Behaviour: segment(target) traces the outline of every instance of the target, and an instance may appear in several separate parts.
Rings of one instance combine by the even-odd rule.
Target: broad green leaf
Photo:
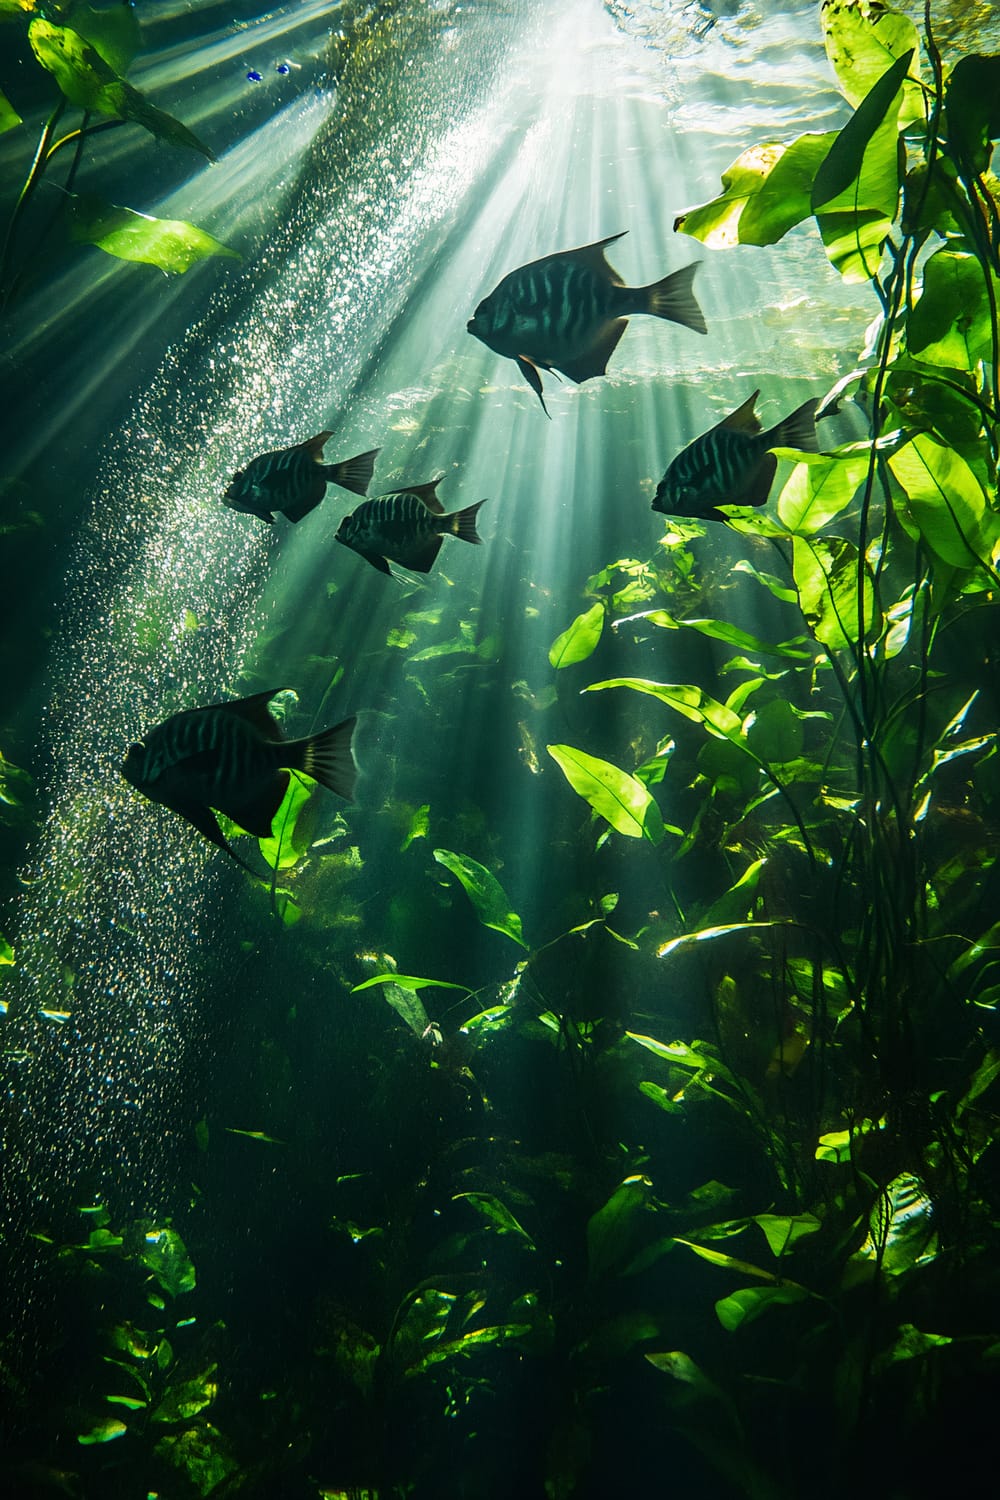
[[[882,248],[896,214],[900,186],[899,169],[898,118],[903,95],[902,80],[913,57],[908,54],[898,60],[874,86],[835,141],[820,168],[813,187],[812,204],[828,256],[846,281],[855,282],[871,279],[878,269]]]
[[[756,891],[767,861],[765,857],[752,862],[729,890],[712,903],[703,919],[706,928],[714,928],[748,919],[755,903]]]
[[[647,839],[657,845],[664,836],[664,828],[657,804],[643,782],[612,764],[568,745],[547,745],[546,749],[563,773],[572,788],[618,832],[628,837]]]
[[[10,944],[2,934],[0,934],[0,966],[6,966],[13,965],[15,961],[15,955],[14,950]]]
[[[851,543],[838,537],[814,538],[796,535],[793,542],[793,571],[803,616],[817,639],[832,651],[857,645],[859,634],[857,573],[857,550]],[[870,577],[866,568],[864,575],[864,636],[873,628],[873,595]]]
[[[587,659],[595,650],[603,632],[605,609],[603,602],[598,602],[585,612],[577,616],[567,629],[556,638],[549,650],[549,661],[554,668],[560,669]]]
[[[652,1181],[643,1175],[634,1175],[624,1180],[607,1201],[588,1221],[587,1232],[588,1268],[591,1277],[601,1276],[620,1263],[634,1250],[642,1221],[651,1208]]]
[[[663,1043],[652,1037],[642,1034],[626,1031],[626,1037],[665,1061],[697,1070],[716,1067],[715,1061],[689,1045],[681,1042]]]
[[[430,1018],[415,988],[403,986],[392,981],[391,976],[382,976],[382,993],[385,1000],[417,1037],[424,1038],[430,1034],[431,1028]]]
[[[416,840],[427,836],[429,831],[430,816],[430,804],[424,804],[416,809],[412,817],[408,831],[400,847],[400,851],[404,852]]]
[[[835,133],[803,135],[791,143],[768,142],[746,150],[722,175],[723,195],[705,205],[688,211],[674,221],[674,230],[694,237],[713,248],[727,248],[738,243],[763,246],[776,243],[792,228],[811,215],[811,193],[815,175],[835,137]]]
[[[677,1243],[689,1249],[700,1258],[713,1265],[771,1283],[777,1282],[778,1277],[773,1273],[750,1263],[679,1237],[675,1237]]]
[[[666,610],[658,609],[640,613],[617,622],[619,626],[635,620],[644,620],[660,628],[675,629],[691,629],[706,637],[719,640],[745,651],[756,651],[779,656],[792,660],[811,660],[814,654],[805,638],[778,643],[767,642],[727,622],[708,618],[676,618]]]
[[[260,853],[273,870],[286,870],[297,864],[307,850],[310,840],[304,830],[305,824],[299,829],[300,816],[315,791],[314,783],[292,774],[284,797],[272,821],[273,837],[259,840]]]
[[[370,978],[352,987],[351,993],[357,993],[379,985],[392,984],[407,990],[416,990],[426,987],[433,987],[457,990],[466,993],[472,993],[466,986],[424,977],[401,975],[394,972],[387,972]]]
[[[989,165],[992,154],[992,143],[1000,134],[1000,55],[973,54],[962,57],[956,64],[947,83],[945,98],[949,139],[962,171],[984,172]]]
[[[992,347],[990,301],[985,276],[991,278],[994,299],[1000,300],[1000,280],[975,255],[949,250],[939,250],[924,265],[921,296],[907,318],[907,346],[910,353],[919,356],[921,362],[949,369],[973,371],[982,359],[991,359]]]
[[[218,1382],[213,1378],[218,1365],[212,1363],[202,1374],[169,1388],[163,1399],[151,1414],[151,1421],[165,1423],[189,1420],[212,1403],[218,1393]]]
[[[524,942],[521,917],[511,909],[508,897],[494,875],[485,867],[467,856],[443,849],[434,849],[433,858],[457,878],[465,890],[481,923],[506,935],[523,947],[529,946]]]
[[[0,0],[0,21],[19,19],[37,8],[39,0]]]
[[[909,513],[929,548],[945,562],[960,568],[971,568],[988,555],[997,527],[992,513],[987,513],[986,500],[975,474],[958,452],[926,433],[920,433],[888,459],[889,467],[907,497]]]
[[[196,1273],[180,1235],[170,1227],[149,1230],[145,1235],[143,1249],[138,1257],[139,1261],[150,1269],[163,1290],[172,1297],[192,1291],[196,1284]]]
[[[96,50],[72,29],[55,25],[37,17],[30,24],[28,33],[31,46],[41,66],[52,74],[65,97],[78,108],[127,119],[141,126],[154,135],[173,144],[195,150],[214,161],[213,155],[190,130],[179,121],[152,105],[140,92],[124,81]]]
[[[201,1422],[178,1432],[167,1433],[156,1443],[154,1452],[157,1459],[178,1471],[187,1486],[200,1496],[206,1497],[219,1490],[226,1478],[240,1467],[220,1434],[210,1423]]]
[[[639,678],[617,678],[590,685],[585,691],[597,691],[622,687],[654,697],[692,721],[703,725],[709,733],[721,739],[726,739],[744,749],[748,748],[740,717],[725,705],[713,698],[697,685],[687,684],[665,684]]]
[[[529,1247],[534,1248],[534,1243],[531,1237],[502,1201],[494,1195],[481,1192],[464,1192],[453,1195],[453,1201],[465,1201],[502,1234],[512,1235],[522,1239]]]
[[[795,589],[773,575],[756,569],[752,564],[744,559],[734,564],[732,571],[744,573],[752,577],[772,594],[776,598],[783,602],[797,603],[797,595]]]
[[[118,1418],[104,1418],[86,1433],[77,1435],[77,1442],[82,1445],[91,1445],[105,1443],[120,1438],[128,1431],[126,1424]]]
[[[758,1215],[752,1220],[762,1229],[772,1253],[779,1258],[795,1244],[798,1239],[817,1232],[822,1228],[821,1221],[814,1215],[807,1213],[793,1216],[767,1214]]]
[[[2,91],[0,91],[0,135],[18,125],[22,121],[22,117],[18,114]]]
[[[845,96],[852,106],[858,106],[879,80],[896,61],[909,53],[908,80],[905,85],[904,104],[900,114],[900,129],[925,115],[919,81],[919,39],[915,25],[909,17],[876,0],[824,0],[821,10],[821,23],[827,56]]]
[[[97,10],[91,6],[76,4],[72,10],[72,30],[90,44],[116,74],[123,76],[142,46],[140,26],[132,5],[121,4]]]
[[[924,1356],[933,1349],[947,1346],[953,1342],[952,1336],[926,1333],[918,1329],[911,1323],[904,1323],[899,1326],[896,1341],[891,1349],[877,1360],[876,1365],[879,1370],[890,1364]]]
[[[804,1300],[811,1294],[803,1287],[796,1284],[771,1287],[756,1287],[742,1288],[715,1303],[715,1310],[721,1326],[730,1332],[752,1321],[773,1306],[793,1304]]]
[[[239,254],[189,222],[155,218],[105,201],[93,195],[69,195],[65,206],[69,224],[69,235],[74,242],[89,244],[118,259],[155,266],[168,274],[184,274],[192,265],[212,256],[240,259]]]
[[[797,462],[778,499],[777,512],[780,519],[790,532],[809,535],[820,531],[849,506],[868,471],[869,461],[866,454],[856,453],[847,455],[810,455]]]
[[[286,1144],[283,1140],[271,1136],[265,1132],[254,1130],[249,1130],[233,1127],[225,1127],[226,1133],[230,1133],[236,1135],[269,1144],[277,1144],[282,1145]]]

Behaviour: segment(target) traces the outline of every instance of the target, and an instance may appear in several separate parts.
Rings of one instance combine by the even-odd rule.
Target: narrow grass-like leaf
[[[465,890],[481,922],[485,925],[504,934],[524,948],[528,946],[524,939],[521,918],[511,907],[508,897],[496,877],[484,866],[467,856],[443,849],[434,849],[433,858],[457,878]]]
[[[381,985],[391,983],[407,990],[418,990],[425,987],[432,987],[456,990],[466,993],[473,993],[466,986],[425,977],[402,975],[392,972],[387,972],[372,977],[352,987],[351,993],[357,993]]]
[[[658,806],[643,782],[612,764],[568,745],[547,745],[547,751],[560,768],[572,788],[619,833],[631,838],[645,838],[657,845],[665,834]]]

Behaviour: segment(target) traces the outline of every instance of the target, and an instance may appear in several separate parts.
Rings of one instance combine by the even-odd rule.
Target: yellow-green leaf
[[[240,259],[239,254],[198,227],[188,222],[157,218],[109,203],[93,195],[67,195],[70,239],[78,243],[91,244],[117,259],[154,265],[168,274],[182,274],[198,262],[212,256]]]
[[[836,136],[832,133],[803,135],[790,143],[768,142],[747,149],[721,176],[723,192],[719,197],[676,218],[674,230],[693,236],[713,248],[728,248],[738,243],[762,246],[776,243],[784,234],[811,215],[811,190],[816,172]]]
[[[20,124],[22,117],[18,114],[2,91],[0,91],[0,135]]]
[[[566,630],[554,640],[548,654],[551,665],[558,669],[583,661],[592,654],[600,640],[604,625],[605,609],[603,602],[598,602],[585,612],[577,616]]]
[[[658,806],[643,782],[614,765],[568,745],[547,745],[546,749],[563,773],[571,787],[619,833],[631,838],[645,838],[656,845],[663,839],[664,831]]]
[[[928,547],[943,561],[959,568],[971,568],[988,556],[996,530],[996,517],[987,509],[985,496],[973,471],[956,450],[939,442],[928,433],[920,433],[889,458],[889,466],[906,495],[909,513]]]

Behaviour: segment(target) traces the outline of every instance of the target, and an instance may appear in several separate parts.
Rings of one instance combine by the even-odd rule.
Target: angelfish
[[[704,316],[691,288],[697,261],[653,284],[636,288],[627,287],[605,258],[604,248],[622,237],[625,231],[590,245],[552,254],[510,272],[477,308],[466,329],[499,354],[512,358],[545,409],[540,370],[558,370],[576,383],[605,374],[607,363],[625,330],[629,315],[644,313],[681,324],[704,335],[707,331]]]
[[[272,689],[241,700],[226,701],[177,713],[148,732],[128,749],[120,771],[128,782],[152,801],[165,805],[191,823],[207,839],[249,869],[224,838],[213,810],[221,812],[259,839],[272,837],[272,822],[288,788],[290,770],[302,771],[350,802],[358,773],[352,748],[356,717],[303,739],[285,740],[267,705],[280,689]]]
[[[312,511],[324,497],[328,484],[333,483],[356,494],[366,495],[379,449],[374,449],[338,463],[324,463],[323,449],[332,432],[324,431],[302,443],[259,455],[234,475],[223,497],[223,503],[234,510],[254,515],[271,525],[274,520],[273,511],[282,512],[290,522],[297,522]]]
[[[766,502],[777,467],[777,458],[770,450],[781,446],[814,453],[819,451],[815,423],[818,399],[811,398],[769,430],[764,432],[753,408],[760,391],[756,390],[745,402],[707,432],[693,441],[671,462],[659,484],[651,507],[663,514],[724,521],[728,518],[715,507],[724,504],[760,506]]]
[[[472,544],[482,543],[475,526],[476,515],[485,499],[458,511],[446,514],[436,494],[438,480],[411,486],[368,501],[341,520],[335,539],[356,551],[380,571],[390,575],[389,559],[414,572],[428,573],[433,566],[445,535],[452,535]]]

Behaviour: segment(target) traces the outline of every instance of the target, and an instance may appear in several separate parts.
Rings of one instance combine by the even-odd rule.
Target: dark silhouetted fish
[[[308,738],[286,741],[266,705],[280,689],[273,689],[242,700],[229,701],[178,713],[148,732],[140,742],[129,747],[120,771],[128,782],[148,798],[175,811],[247,869],[224,838],[212,809],[218,810],[257,838],[272,837],[272,821],[287,791],[290,770],[302,771],[347,800],[352,800],[357,771],[353,753],[354,717]]]
[[[809,452],[819,451],[814,420],[819,401],[812,398],[765,433],[754,410],[759,389],[722,421],[688,445],[670,464],[659,484],[651,508],[664,514],[725,521],[727,517],[714,508],[722,504],[761,506],[766,502],[777,466],[777,458],[769,450],[782,446]]]
[[[328,483],[334,483],[356,494],[366,495],[379,449],[375,449],[338,463],[326,464],[323,459],[324,445],[332,434],[326,430],[300,444],[259,455],[233,477],[223,497],[223,503],[234,510],[255,515],[270,524],[274,521],[273,511],[281,512],[292,522],[299,521],[316,507],[324,497]]]
[[[619,234],[581,248],[550,255],[510,272],[478,306],[466,329],[498,353],[514,359],[545,410],[540,369],[558,370],[577,383],[604,374],[610,357],[625,330],[629,316],[644,313],[676,322],[703,334],[707,332],[705,320],[691,288],[697,261],[649,286],[629,289],[605,259],[604,247],[623,237]]]
[[[414,572],[428,573],[433,566],[444,535],[453,535],[473,544],[482,542],[475,525],[476,515],[485,499],[457,512],[446,514],[435,493],[439,479],[425,484],[410,487],[367,501],[342,520],[335,539],[356,551],[380,571],[390,574],[389,559]]]

